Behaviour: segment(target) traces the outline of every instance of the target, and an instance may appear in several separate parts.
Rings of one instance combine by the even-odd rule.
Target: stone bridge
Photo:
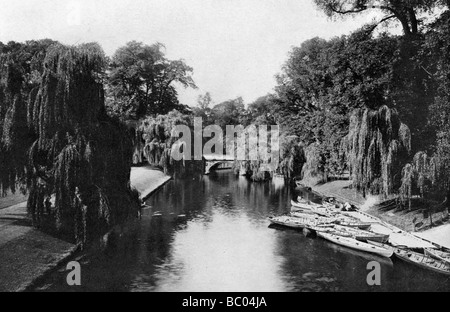
[[[209,174],[211,171],[219,169],[231,169],[234,161],[234,159],[232,156],[213,154],[204,154],[203,157],[205,160],[205,174]]]

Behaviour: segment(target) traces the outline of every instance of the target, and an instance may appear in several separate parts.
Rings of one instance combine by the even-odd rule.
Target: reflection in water
[[[268,227],[267,216],[286,213],[290,210],[290,199],[301,195],[315,201],[319,200],[313,194],[283,186],[281,182],[251,183],[244,177],[238,177],[229,172],[221,172],[193,180],[175,180],[168,183],[146,202],[151,208],[142,210],[142,219],[132,224],[131,228],[106,251],[87,255],[80,260],[83,272],[81,290],[124,291],[365,291],[450,290],[448,280],[444,277],[416,268],[398,261],[381,258],[335,245],[321,239],[306,237],[300,232],[288,229]],[[39,286],[37,290],[73,290],[65,284],[65,272],[61,270],[52,275]],[[368,286],[366,282],[368,261],[380,261],[382,286]],[[162,216],[155,216],[156,211]]]
[[[273,291],[282,290],[284,286],[282,282],[277,279],[280,257],[272,254],[275,241],[274,237],[266,231],[266,226],[262,224],[256,226],[242,213],[223,210],[213,214],[210,223],[189,222],[187,230],[177,232],[174,237],[172,255],[165,265],[158,270],[156,274],[159,284],[155,290],[162,291],[182,291],[186,290],[207,291]],[[175,273],[168,276],[167,271]],[[248,235],[250,228],[253,235]],[[275,283],[267,283],[268,279]]]

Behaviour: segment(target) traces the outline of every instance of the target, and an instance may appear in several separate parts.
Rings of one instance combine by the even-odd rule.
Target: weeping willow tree
[[[303,166],[306,161],[306,158],[304,150],[299,138],[296,136],[282,136],[281,140],[280,159],[280,163],[278,169],[279,173],[283,175],[285,179],[290,180],[295,178],[301,175],[301,171]]]
[[[195,160],[192,154],[190,160],[175,160],[171,157],[172,147],[178,142],[178,137],[172,136],[172,131],[176,125],[184,125],[192,129],[192,121],[190,116],[182,114],[176,110],[174,110],[165,115],[159,115],[156,117],[149,117],[141,122],[136,132],[135,144],[135,148],[139,154],[143,154],[147,162],[151,165],[162,168],[166,174],[174,175],[175,177],[198,176],[204,173],[204,160]],[[194,142],[192,136],[190,142]],[[178,149],[183,147],[176,146]]]
[[[25,191],[27,173],[25,167],[27,151],[30,143],[30,138],[27,125],[26,104],[20,92],[14,95],[8,93],[6,101],[12,103],[6,112],[2,129],[0,131],[1,136],[0,151],[0,175],[1,177],[0,182],[3,196],[9,190],[15,192],[18,185],[24,193]]]
[[[402,179],[400,189],[400,198],[403,205],[407,205],[409,210],[412,208],[411,200],[414,195],[416,195],[421,199],[428,199],[432,200],[437,199],[441,199],[445,196],[449,186],[449,180],[447,175],[448,169],[439,154],[439,151],[435,152],[430,158],[425,151],[419,151],[414,156],[411,162],[406,164],[403,168],[402,173]]]
[[[35,64],[37,57],[26,57],[22,46],[18,45],[17,51],[0,54],[0,178],[1,195],[5,195],[8,190],[15,192],[18,185],[24,193],[25,192],[26,172],[25,167],[27,150],[31,143],[33,138],[28,128],[27,117],[27,93],[34,80],[31,76],[31,71],[34,67],[29,64]],[[27,64],[29,70],[23,69],[23,63]]]
[[[250,125],[246,129],[245,133],[247,142],[245,146],[245,153],[247,160],[240,160],[244,163],[240,165],[245,168],[246,172],[252,181],[257,182],[265,181],[269,179],[271,175],[269,171],[264,166],[265,162],[259,152],[259,145],[264,144],[268,146],[268,140],[263,140],[258,131],[256,125]],[[237,149],[240,147],[237,142],[236,147],[236,152],[238,153]],[[253,156],[249,154],[256,151]],[[249,138],[252,136],[252,139]]]
[[[411,135],[408,127],[400,121],[397,111],[384,105],[377,110],[373,110],[368,108],[355,110],[350,119],[349,134],[343,139],[343,145],[345,148],[348,165],[354,186],[365,194],[368,192],[374,194],[382,194],[386,196],[397,190],[401,183],[401,177],[402,167],[406,160],[411,147]]]
[[[9,150],[18,149],[24,151],[25,161],[16,163],[23,168],[24,174],[11,177],[1,174],[2,186],[5,182],[11,185],[12,181],[25,176],[29,195],[27,206],[35,227],[52,226],[59,232],[68,234],[78,242],[84,244],[96,236],[105,232],[112,226],[136,215],[139,203],[137,193],[130,188],[129,180],[132,155],[132,143],[127,128],[119,122],[108,117],[105,112],[103,78],[106,59],[100,46],[96,44],[85,44],[75,47],[54,44],[48,50],[43,63],[43,72],[39,84],[30,91],[28,99],[24,100],[18,91],[3,126],[2,143]]]
[[[250,124],[238,135],[234,137],[235,141],[232,145],[234,149],[235,160],[232,167],[235,173],[245,175],[255,182],[259,182],[269,180],[273,175],[273,173],[280,171],[280,138],[273,128],[268,129],[263,126],[254,124]],[[244,149],[242,149],[242,141],[245,137]],[[237,159],[244,156],[242,152],[243,151],[246,153],[244,159]],[[227,148],[232,142],[226,142]]]
[[[321,147],[319,143],[312,143],[306,147],[304,151],[305,157],[305,162],[302,168],[302,173],[301,173],[303,181],[307,184],[312,185],[316,184],[320,182],[326,181],[326,177],[324,167],[324,157],[321,151]]]

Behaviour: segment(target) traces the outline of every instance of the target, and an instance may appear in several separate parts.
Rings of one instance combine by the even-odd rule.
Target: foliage
[[[324,167],[325,158],[320,151],[320,144],[316,142],[317,143],[312,143],[306,147],[304,151],[305,157],[305,162],[302,169],[302,178],[306,183],[304,184],[313,185],[326,181],[325,174],[325,165]]]
[[[429,107],[428,124],[433,130],[434,134],[432,143],[428,145],[428,150],[418,151],[410,162],[405,165],[402,185],[400,192],[402,202],[410,204],[410,199],[415,194],[419,194],[422,198],[426,196],[440,200],[447,198],[447,205],[449,205],[450,193],[450,40],[450,12],[446,10],[434,24],[432,24],[419,53],[422,66],[430,76],[435,90],[435,96],[434,100]]]
[[[233,168],[236,174],[240,173],[249,176],[252,181],[264,181],[270,179],[275,171],[284,174],[290,174],[292,168],[286,168],[286,172],[281,171],[280,162],[281,145],[279,134],[275,137],[272,136],[272,127],[258,126],[254,124],[251,124],[246,127],[242,127],[243,132],[235,136],[235,141],[233,146],[234,150],[234,155],[243,156],[240,152],[245,152],[245,160],[241,159],[234,160]],[[245,137],[244,150],[242,150],[243,144],[236,137],[244,139]],[[275,146],[271,144],[275,142]],[[227,145],[227,153],[229,151]],[[276,159],[273,158],[275,154]]]
[[[182,110],[186,108],[179,103],[175,86],[176,83],[180,84],[185,87],[197,88],[192,78],[193,69],[185,64],[184,60],[168,60],[165,56],[163,50],[164,46],[160,43],[156,43],[152,45],[145,45],[141,42],[131,41],[124,46],[119,48],[113,56],[109,67],[110,71],[108,79],[107,94],[107,106],[110,114],[126,119],[139,119],[152,114],[165,114],[174,109]]]
[[[278,171],[287,179],[291,180],[292,179],[300,176],[302,168],[306,160],[305,155],[302,144],[297,136],[282,136],[281,141],[280,159],[280,163],[278,167]]]
[[[376,9],[381,11],[386,14],[378,23],[382,23],[392,19],[394,19],[401,24],[403,31],[406,36],[410,36],[418,34],[421,22],[419,15],[423,13],[427,13],[438,7],[449,4],[448,0],[386,0],[374,2],[370,0],[315,0],[316,5],[326,13],[330,17],[335,16],[360,13],[372,9]]]
[[[212,102],[212,100],[211,96],[209,92],[206,92],[205,95],[199,95],[198,100],[198,105],[201,110],[205,110],[209,108]]]
[[[193,107],[193,112],[194,116],[202,118],[202,122],[206,125],[212,124],[211,119],[211,107],[210,107],[213,102],[212,98],[209,92],[207,92],[203,95],[199,95],[198,98],[197,103],[197,107]]]
[[[293,49],[281,73],[277,78],[278,84],[277,88],[278,106],[277,118],[280,122],[283,132],[298,136],[308,152],[317,157],[313,160],[308,160],[303,173],[304,176],[318,176],[320,180],[326,181],[328,176],[342,173],[346,168],[345,160],[341,151],[341,140],[348,133],[350,116],[353,110],[364,107],[370,107],[376,109],[388,103],[393,79],[393,65],[397,58],[398,40],[384,35],[374,39],[364,28],[346,37],[335,38],[328,41],[316,38],[306,41],[299,47]]]
[[[400,121],[397,111],[386,106],[382,106],[377,110],[373,110],[368,108],[355,110],[351,118],[349,132],[344,141],[344,145],[346,150],[348,163],[354,186],[363,193],[382,194],[386,196],[390,194],[400,186],[400,181],[402,166],[405,162],[408,156],[410,144],[410,133],[408,127]]]
[[[238,97],[238,98],[226,101],[218,104],[213,107],[211,111],[211,119],[213,123],[219,126],[223,129],[226,129],[226,125],[237,125],[242,124],[242,118],[245,114],[245,109],[244,102],[242,97]]]
[[[193,153],[190,160],[176,160],[171,157],[172,148],[179,138],[172,136],[172,132],[175,126],[180,125],[184,125],[188,127],[192,130],[193,124],[191,116],[181,114],[181,113],[175,110],[165,115],[159,115],[156,117],[149,117],[143,120],[138,128],[136,140],[143,140],[143,150],[141,151],[150,165],[161,167],[165,173],[173,175],[177,177],[183,177],[204,174],[204,164],[203,160],[195,160]],[[193,136],[190,138],[193,143]],[[191,135],[194,133],[191,130]],[[192,153],[194,152],[192,148]]]
[[[274,125],[278,124],[278,112],[279,102],[274,94],[268,94],[265,96],[260,97],[253,102],[248,105],[247,109],[247,113],[245,117],[240,119],[246,127],[251,123],[257,125]]]
[[[40,83],[41,75],[43,71],[43,61],[47,48],[55,42],[50,40],[40,40],[38,41],[28,41],[24,43],[18,43],[12,41],[5,45],[0,42],[0,177],[0,192],[5,194],[8,189],[15,191],[17,186],[21,187],[21,191],[25,192],[26,172],[25,168],[27,149],[36,136],[28,129],[28,123],[27,103],[29,92]]]
[[[48,47],[41,67],[43,71],[38,83],[33,84],[25,102],[22,95],[29,89],[24,83],[14,88],[6,87],[16,93],[14,100],[8,111],[2,138],[2,142],[7,149],[18,149],[28,156],[25,160],[19,159],[16,168],[21,167],[27,178],[26,185],[29,189],[28,210],[35,226],[40,227],[48,224],[48,218],[52,215],[55,229],[68,234],[78,242],[84,244],[116,224],[136,215],[139,203],[136,192],[130,189],[129,181],[132,150],[131,139],[124,125],[108,117],[105,109],[103,83],[106,59],[102,50],[98,44],[91,43],[73,47],[55,44]],[[11,185],[11,178],[2,174],[1,178],[3,186],[5,180]],[[49,210],[52,199],[54,197],[54,208]],[[28,134],[28,140],[20,136]],[[20,81],[15,78],[10,81]]]

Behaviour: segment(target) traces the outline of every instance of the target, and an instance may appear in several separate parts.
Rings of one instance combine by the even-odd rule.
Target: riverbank
[[[139,191],[141,199],[145,199],[149,196],[160,187],[166,183],[171,179],[171,176],[166,175],[164,172],[155,169],[149,166],[144,166],[142,167],[132,167],[131,170],[130,179],[131,185]]]
[[[331,197],[335,197],[338,201],[351,203],[359,207],[361,211],[381,220],[402,230],[411,233],[428,241],[450,249],[450,224],[448,224],[448,213],[445,211],[434,212],[431,217],[418,210],[409,211],[405,210],[389,209],[380,209],[375,205],[381,201],[377,196],[369,196],[365,198],[359,193],[351,187],[352,182],[349,180],[337,180],[321,184],[313,185],[305,185],[311,187],[312,191],[322,196]]]
[[[14,292],[27,290],[38,278],[56,267],[76,251],[77,246],[33,228],[27,215],[26,202],[22,202],[0,210],[0,292],[10,291]]]
[[[27,215],[26,206],[26,196],[15,194],[0,199],[0,292],[10,291],[14,292],[27,290],[40,278],[57,267],[61,263],[73,255],[77,249],[76,245],[33,228]],[[172,178],[157,170],[147,167],[132,167],[130,178],[131,185],[139,191],[142,199],[147,197]]]
[[[28,195],[23,195],[20,191],[16,191],[16,193],[14,194],[10,192],[7,192],[6,196],[2,197],[0,197],[0,210],[4,208],[10,207],[17,204],[22,203],[27,201]]]

